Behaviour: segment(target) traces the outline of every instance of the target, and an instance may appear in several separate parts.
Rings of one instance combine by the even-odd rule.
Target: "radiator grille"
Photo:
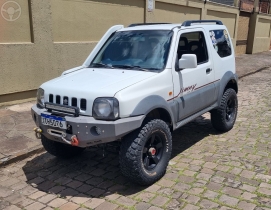
[[[56,98],[56,103],[59,104],[60,104],[61,99],[59,95],[57,95]]]
[[[55,102],[54,100],[54,96],[53,94],[49,94],[49,102],[52,103],[60,104],[73,106],[76,107],[81,107],[79,108],[83,111],[86,111],[87,107],[87,100],[85,99],[79,99],[75,97],[72,97],[70,98],[66,96],[62,97],[60,95],[56,95],[55,98]],[[63,100],[60,99],[63,98]],[[78,104],[79,103],[81,104]]]
[[[80,107],[82,111],[83,109],[85,112],[87,105],[86,99],[81,99]]]

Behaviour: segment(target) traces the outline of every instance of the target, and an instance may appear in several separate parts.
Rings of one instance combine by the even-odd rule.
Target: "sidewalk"
[[[0,107],[0,149],[0,167],[4,165],[24,158],[30,155],[44,151],[41,145],[40,140],[36,139],[33,130],[35,126],[31,116],[30,109],[35,102],[36,101],[31,102],[5,107]],[[236,57],[236,61],[237,71],[239,78],[243,77],[261,70],[267,67],[271,67],[271,51],[260,53],[250,55],[241,55]]]

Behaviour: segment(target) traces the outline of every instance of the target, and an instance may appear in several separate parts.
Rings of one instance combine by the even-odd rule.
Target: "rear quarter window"
[[[226,30],[211,30],[210,32],[210,36],[213,46],[215,50],[218,54],[221,58],[229,56],[232,54],[231,43],[228,33]]]

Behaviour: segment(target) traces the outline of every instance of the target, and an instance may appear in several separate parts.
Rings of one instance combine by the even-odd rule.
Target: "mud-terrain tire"
[[[71,146],[67,144],[62,143],[47,139],[44,135],[41,135],[41,141],[43,146],[47,152],[57,157],[64,158],[71,158],[76,156],[80,154],[84,151],[85,148],[75,147],[76,146]]]
[[[137,183],[141,185],[150,185],[154,183],[160,179],[165,174],[167,166],[171,156],[172,146],[172,138],[170,130],[167,124],[163,120],[155,119],[148,122],[139,129],[129,134],[122,140],[119,157],[120,167],[122,174],[133,182]]]
[[[234,89],[228,88],[224,93],[221,100],[220,105],[217,109],[211,111],[211,120],[213,127],[217,130],[222,132],[226,132],[232,129],[236,120],[237,116],[238,108],[238,101],[236,93]]]

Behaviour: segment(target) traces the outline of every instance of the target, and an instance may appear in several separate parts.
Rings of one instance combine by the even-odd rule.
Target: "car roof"
[[[187,28],[195,28],[199,27],[204,28],[211,30],[219,29],[223,29],[227,28],[222,24],[222,21],[221,24],[211,24],[212,21],[207,22],[208,20],[206,22],[202,22],[202,23],[194,21],[196,22],[194,24],[193,22],[186,24],[190,21],[187,21],[182,24],[183,23],[146,23],[132,24],[129,26],[125,28],[120,29],[119,31],[123,31],[142,30],[171,30],[177,27],[180,28],[184,29]]]
[[[166,24],[160,23],[162,24],[157,23],[159,24],[138,24],[140,25],[132,24],[135,26],[130,26],[122,29],[118,31],[123,31],[140,30],[171,30],[176,27],[181,27],[181,23],[177,24]]]

